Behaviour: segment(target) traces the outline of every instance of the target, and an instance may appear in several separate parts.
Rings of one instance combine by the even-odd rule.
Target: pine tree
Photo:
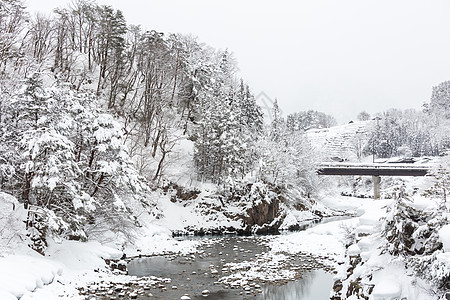
[[[270,134],[271,140],[275,142],[280,142],[282,138],[283,128],[283,121],[280,110],[277,100],[276,98],[273,105],[272,114],[271,129]]]

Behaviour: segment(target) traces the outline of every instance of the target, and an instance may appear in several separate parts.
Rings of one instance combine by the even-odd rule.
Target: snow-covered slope
[[[316,151],[322,155],[324,161],[329,161],[333,158],[337,158],[352,161],[357,161],[361,156],[362,152],[368,141],[370,136],[370,132],[374,126],[374,121],[361,121],[323,129],[311,129],[306,132],[307,137]]]

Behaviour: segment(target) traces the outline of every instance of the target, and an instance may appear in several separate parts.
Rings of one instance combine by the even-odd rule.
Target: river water
[[[190,299],[257,299],[312,300],[329,299],[329,294],[333,284],[331,272],[316,259],[308,254],[301,254],[293,256],[281,255],[281,261],[277,255],[270,255],[268,244],[275,236],[228,236],[224,237],[204,237],[197,253],[183,256],[159,256],[135,259],[128,264],[128,275],[143,276],[154,276],[162,278],[166,278],[165,283],[153,287],[149,296],[142,295],[139,299],[179,299],[184,295],[188,295]],[[283,274],[292,274],[283,277]]]

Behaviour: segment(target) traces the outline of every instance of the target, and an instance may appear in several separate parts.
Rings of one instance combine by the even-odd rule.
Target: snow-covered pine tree
[[[233,80],[234,62],[231,55],[226,51],[217,54],[218,62],[217,67],[213,67],[212,77],[210,81],[210,89],[204,89],[199,95],[199,106],[198,111],[200,120],[195,139],[195,148],[194,159],[196,163],[197,172],[200,180],[211,180],[215,182],[224,182],[225,178],[229,182],[236,178],[243,177],[253,166],[255,158],[255,149],[253,145],[258,135],[258,127],[261,121],[262,115],[250,93],[246,91],[243,82],[236,92]]]
[[[278,103],[277,99],[274,100],[272,111],[272,116],[270,132],[270,137],[272,141],[277,142],[281,141],[282,137],[283,137],[284,127],[284,123]]]

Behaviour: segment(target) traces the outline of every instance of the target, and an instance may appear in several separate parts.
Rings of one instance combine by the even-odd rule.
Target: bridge
[[[323,163],[318,166],[317,173],[319,175],[345,175],[368,176],[372,176],[374,185],[374,199],[380,199],[380,188],[381,176],[425,176],[431,168],[430,166],[409,164],[391,163],[373,163],[369,164],[351,163]]]

